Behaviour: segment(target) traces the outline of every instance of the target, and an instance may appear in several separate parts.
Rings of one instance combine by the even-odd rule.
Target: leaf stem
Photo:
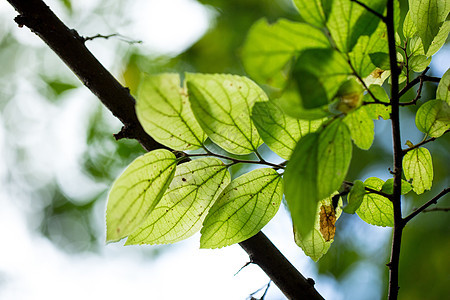
[[[437,139],[437,137],[434,137],[427,139],[411,147],[402,150],[404,155],[408,152],[412,150],[422,146]],[[443,134],[450,132],[450,128],[449,130],[446,130]]]
[[[433,204],[437,204],[437,201],[442,197],[448,193],[450,192],[450,188],[446,188],[430,200],[414,211],[406,217],[404,219],[404,225],[420,213],[423,212],[425,212],[426,209]]]
[[[212,152],[208,149],[206,149],[207,153],[196,153],[194,154],[184,153],[183,156],[188,158],[193,157],[199,157],[210,156],[219,158],[231,161],[232,165],[240,163],[253,164],[257,164],[266,165],[272,167],[277,170],[280,169],[284,169],[285,167],[284,165],[280,164],[275,164],[267,161],[261,158],[260,160],[247,160],[239,159],[223,155],[217,154]]]

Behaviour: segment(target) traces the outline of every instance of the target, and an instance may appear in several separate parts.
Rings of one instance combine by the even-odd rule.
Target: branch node
[[[113,135],[116,141],[117,140],[118,140],[126,138],[132,138],[131,135],[131,130],[129,126],[125,125],[124,125],[118,133],[114,134]]]

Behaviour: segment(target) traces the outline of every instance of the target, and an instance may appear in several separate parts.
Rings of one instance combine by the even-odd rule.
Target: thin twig
[[[432,138],[427,139],[421,142],[406,149],[402,149],[404,155],[405,154],[410,151],[417,148],[422,146],[437,139],[436,137],[432,137]],[[446,130],[443,134],[449,133],[450,132],[450,128],[449,130]]]
[[[123,36],[119,34],[115,33],[116,34],[112,34],[106,35],[98,34],[93,36],[85,37],[81,37],[84,42],[89,41],[100,38],[107,39],[111,38],[112,37],[116,37],[122,41],[126,42],[130,44],[139,44],[144,42],[140,40],[132,40]]]
[[[399,97],[403,96],[403,95],[418,83],[422,80],[423,81],[425,82],[426,81],[439,83],[441,79],[442,78],[437,77],[433,77],[425,75],[423,73],[417,77],[407,84],[399,93]]]
[[[430,200],[414,211],[411,214],[404,218],[404,225],[420,213],[424,211],[426,209],[433,204],[437,204],[437,201],[442,197],[448,193],[450,192],[450,188],[446,188],[437,195]]]
[[[379,18],[384,22],[386,23],[386,17],[373,9],[369,7],[365,4],[357,0],[351,0],[351,2],[355,2],[357,4],[361,6],[371,13],[378,17]]]
[[[422,89],[426,72],[430,69],[429,68],[428,66],[417,78],[419,79],[419,87],[417,91],[416,96],[414,99],[409,102],[403,103],[398,104],[402,106],[415,105],[417,102],[421,97]],[[408,77],[407,82],[409,82],[409,78]]]
[[[247,262],[233,275],[235,276],[239,274],[242,270],[251,264],[253,263],[250,261],[248,262]]]
[[[433,212],[439,211],[444,212],[448,212],[450,211],[450,207],[436,207],[434,208],[426,209],[422,211],[422,213]]]

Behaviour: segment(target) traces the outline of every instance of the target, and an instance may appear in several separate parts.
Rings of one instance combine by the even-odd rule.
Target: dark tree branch
[[[437,204],[437,201],[442,197],[448,193],[450,192],[450,188],[447,188],[420,207],[411,213],[411,214],[404,218],[404,222],[405,224],[408,222],[420,213],[425,211],[427,208],[433,204]]]
[[[389,52],[391,75],[391,120],[393,143],[393,156],[394,166],[393,175],[394,177],[392,201],[393,205],[394,223],[393,238],[391,253],[391,258],[388,264],[389,268],[389,285],[388,300],[397,300],[399,287],[399,265],[401,241],[404,224],[402,217],[401,200],[401,191],[402,163],[403,155],[400,132],[399,101],[400,97],[399,92],[399,80],[400,71],[397,65],[397,55],[395,38],[394,15],[394,0],[387,0],[387,13],[385,21],[387,29]]]
[[[261,267],[261,268],[280,289],[288,299],[323,299],[314,288],[310,280],[307,279],[295,269],[275,246],[270,241],[262,232],[260,232],[246,241],[240,243],[241,247],[247,252],[252,262]],[[259,251],[255,252],[260,247],[265,250],[263,252]],[[292,278],[300,278],[296,282],[292,281]]]
[[[138,140],[147,151],[163,147],[146,134],[138,120],[134,109],[135,101],[128,89],[122,86],[99,62],[85,46],[83,38],[79,36],[77,32],[66,27],[56,16],[42,0],[7,0],[20,15],[14,19],[20,27],[26,26],[46,43],[80,79],[125,126],[115,137],[117,138],[132,138]],[[295,269],[262,232],[239,244],[248,253],[251,260],[262,268],[288,298],[293,299],[323,299],[309,282]]]

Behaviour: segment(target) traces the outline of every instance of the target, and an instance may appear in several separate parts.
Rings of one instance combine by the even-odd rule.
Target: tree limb
[[[128,89],[122,86],[101,64],[84,45],[84,39],[75,31],[65,26],[42,0],[7,0],[20,15],[14,19],[20,27],[26,26],[43,40],[63,61],[77,76],[89,90],[97,96],[102,102],[124,125],[123,129],[117,134],[115,138],[132,138],[138,140],[145,149],[149,151],[158,148],[166,148],[156,142],[144,131],[137,118],[134,106],[135,102]],[[253,262],[259,265],[287,297],[291,299],[323,299],[305,277],[300,274],[262,232],[239,244],[246,251]]]
[[[387,5],[386,24],[388,40],[391,75],[391,97],[390,101],[391,107],[391,121],[393,144],[393,158],[394,166],[393,175],[394,177],[392,201],[393,205],[394,225],[391,254],[390,262],[388,263],[389,271],[389,285],[388,300],[396,300],[398,296],[399,284],[399,266],[401,242],[404,225],[402,216],[401,199],[401,190],[402,164],[403,154],[401,142],[400,126],[399,103],[400,98],[399,89],[399,79],[400,71],[397,65],[397,55],[395,38],[394,15],[394,0],[388,0]]]

